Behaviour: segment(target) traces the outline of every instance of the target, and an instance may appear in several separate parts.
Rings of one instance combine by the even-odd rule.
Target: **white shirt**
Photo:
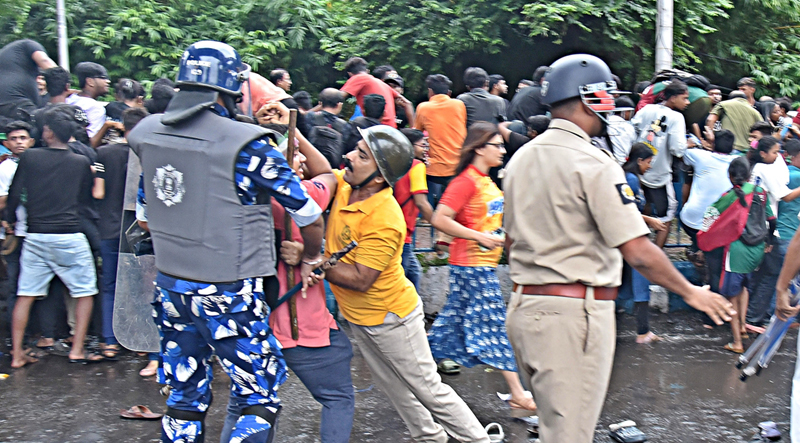
[[[766,190],[769,196],[771,207],[774,215],[777,216],[778,212],[778,201],[790,193],[792,189],[788,189],[789,175],[788,167],[780,156],[773,164],[758,163],[754,166],[751,174],[750,183],[760,186]]]
[[[94,136],[102,127],[106,119],[106,111],[104,106],[99,102],[93,98],[81,96],[77,94],[72,94],[64,100],[68,104],[77,106],[84,110],[89,120],[89,125],[87,128],[87,132],[90,138]]]
[[[0,197],[4,196],[8,196],[10,185],[18,167],[16,158],[9,158],[0,164]],[[16,212],[17,222],[15,225],[15,235],[18,237],[25,237],[27,232],[27,226],[26,221],[27,217],[26,210],[23,205],[18,205]],[[3,229],[0,235],[0,239],[5,239],[5,232]]]
[[[689,197],[680,214],[681,221],[692,229],[702,229],[703,217],[706,209],[732,187],[728,174],[729,164],[737,157],[730,154],[724,154],[713,152],[697,148],[699,149],[688,149],[684,155],[683,159],[686,164],[694,168],[694,176]]]
[[[687,148],[685,119],[682,114],[661,104],[648,104],[637,113],[631,121],[638,133],[637,141],[649,143],[655,151],[651,169],[642,176],[641,182],[651,188],[657,188],[672,184],[672,157],[682,157]]]
[[[636,141],[636,130],[632,123],[617,115],[612,115],[608,118],[609,122],[608,134],[612,144],[612,152],[614,157],[618,164],[622,165],[626,162],[632,146]]]

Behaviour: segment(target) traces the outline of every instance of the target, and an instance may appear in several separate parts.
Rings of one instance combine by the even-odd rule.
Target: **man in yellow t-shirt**
[[[450,387],[442,383],[430,350],[424,328],[422,304],[414,287],[405,276],[400,261],[406,233],[406,225],[398,202],[393,198],[392,187],[411,167],[413,154],[412,146],[406,137],[396,129],[382,125],[360,130],[362,137],[355,149],[345,156],[345,170],[337,172],[338,186],[328,221],[326,236],[326,256],[353,241],[359,242],[357,248],[325,273],[344,317],[352,324],[352,330],[376,383],[389,397],[416,441],[447,443],[449,434],[463,442],[490,442],[489,437],[467,405]]]

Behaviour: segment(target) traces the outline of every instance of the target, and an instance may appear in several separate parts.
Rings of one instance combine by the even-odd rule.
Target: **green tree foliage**
[[[344,77],[336,70],[349,56],[360,55],[374,64],[391,63],[406,77],[407,91],[421,94],[425,74],[444,71],[457,83],[465,66],[480,65],[493,73],[506,73],[510,83],[530,75],[535,67],[570,52],[587,51],[605,58],[630,88],[635,81],[651,77],[655,44],[656,0],[214,0],[67,0],[71,61],[96,60],[108,67],[112,77],[131,76],[143,80],[174,73],[183,48],[199,39],[218,39],[234,45],[248,63],[264,74],[274,67],[287,67],[299,84],[313,92]],[[800,91],[800,3],[796,0],[676,0],[675,9],[674,59],[676,67],[705,74],[715,82],[730,86],[742,75],[753,75],[770,95],[797,95]],[[7,0],[0,12],[0,45],[21,38],[35,38],[55,54],[55,2],[51,0]]]
[[[235,46],[246,62],[252,65],[254,70],[268,71],[276,66],[289,66],[297,55],[302,55],[303,63],[313,68],[328,63],[327,55],[318,50],[318,40],[334,20],[325,2],[314,0],[200,0],[192,1],[162,0],[67,0],[71,61],[96,60],[108,68],[112,77],[133,76],[142,80],[174,74],[183,50],[192,42],[204,39],[220,40]],[[23,37],[33,38],[54,48],[56,39],[55,6],[52,2],[14,0],[16,11],[10,18],[4,16],[0,24],[5,42]]]

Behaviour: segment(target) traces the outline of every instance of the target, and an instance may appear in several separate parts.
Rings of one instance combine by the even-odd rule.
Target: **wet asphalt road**
[[[797,332],[793,330],[771,366],[759,376],[742,383],[734,366],[735,356],[721,349],[730,339],[729,327],[704,330],[696,314],[682,313],[667,315],[653,313],[652,329],[667,340],[651,345],[637,345],[634,341],[635,320],[628,315],[620,319],[615,363],[610,387],[594,442],[610,442],[606,425],[628,419],[634,419],[653,442],[748,442],[758,422],[769,419],[777,422],[788,442],[789,398],[794,365]],[[160,429],[157,421],[120,420],[118,411],[140,403],[160,412],[164,410],[164,400],[154,379],[140,379],[137,371],[146,364],[146,358],[125,353],[119,361],[83,366],[69,364],[65,357],[49,356],[27,368],[11,370],[7,351],[1,347],[0,373],[10,373],[10,377],[0,381],[0,442],[159,442]],[[354,342],[353,376],[356,392],[356,413],[351,442],[412,442],[400,418],[388,403],[386,394],[374,387],[368,369]],[[478,367],[444,378],[467,402],[482,423],[499,422],[505,428],[507,442],[528,442],[525,423],[508,418],[507,411],[494,393],[506,389],[500,372]],[[308,443],[318,441],[319,407],[295,376],[291,376],[280,392],[284,405],[279,422],[277,443]],[[206,442],[216,442],[222,424],[229,380],[217,366],[214,384],[216,399],[207,418],[208,434]]]

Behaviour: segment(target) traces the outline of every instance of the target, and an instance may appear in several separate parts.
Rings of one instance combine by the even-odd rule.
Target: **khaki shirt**
[[[577,282],[596,287],[615,287],[621,284],[622,256],[617,247],[631,240],[650,233],[637,208],[634,195],[628,185],[623,171],[612,158],[591,144],[588,135],[576,125],[564,119],[554,119],[547,131],[522,147],[509,161],[503,185],[505,196],[505,228],[509,237],[513,240],[510,253],[510,275],[513,282],[524,285],[536,285]]]

